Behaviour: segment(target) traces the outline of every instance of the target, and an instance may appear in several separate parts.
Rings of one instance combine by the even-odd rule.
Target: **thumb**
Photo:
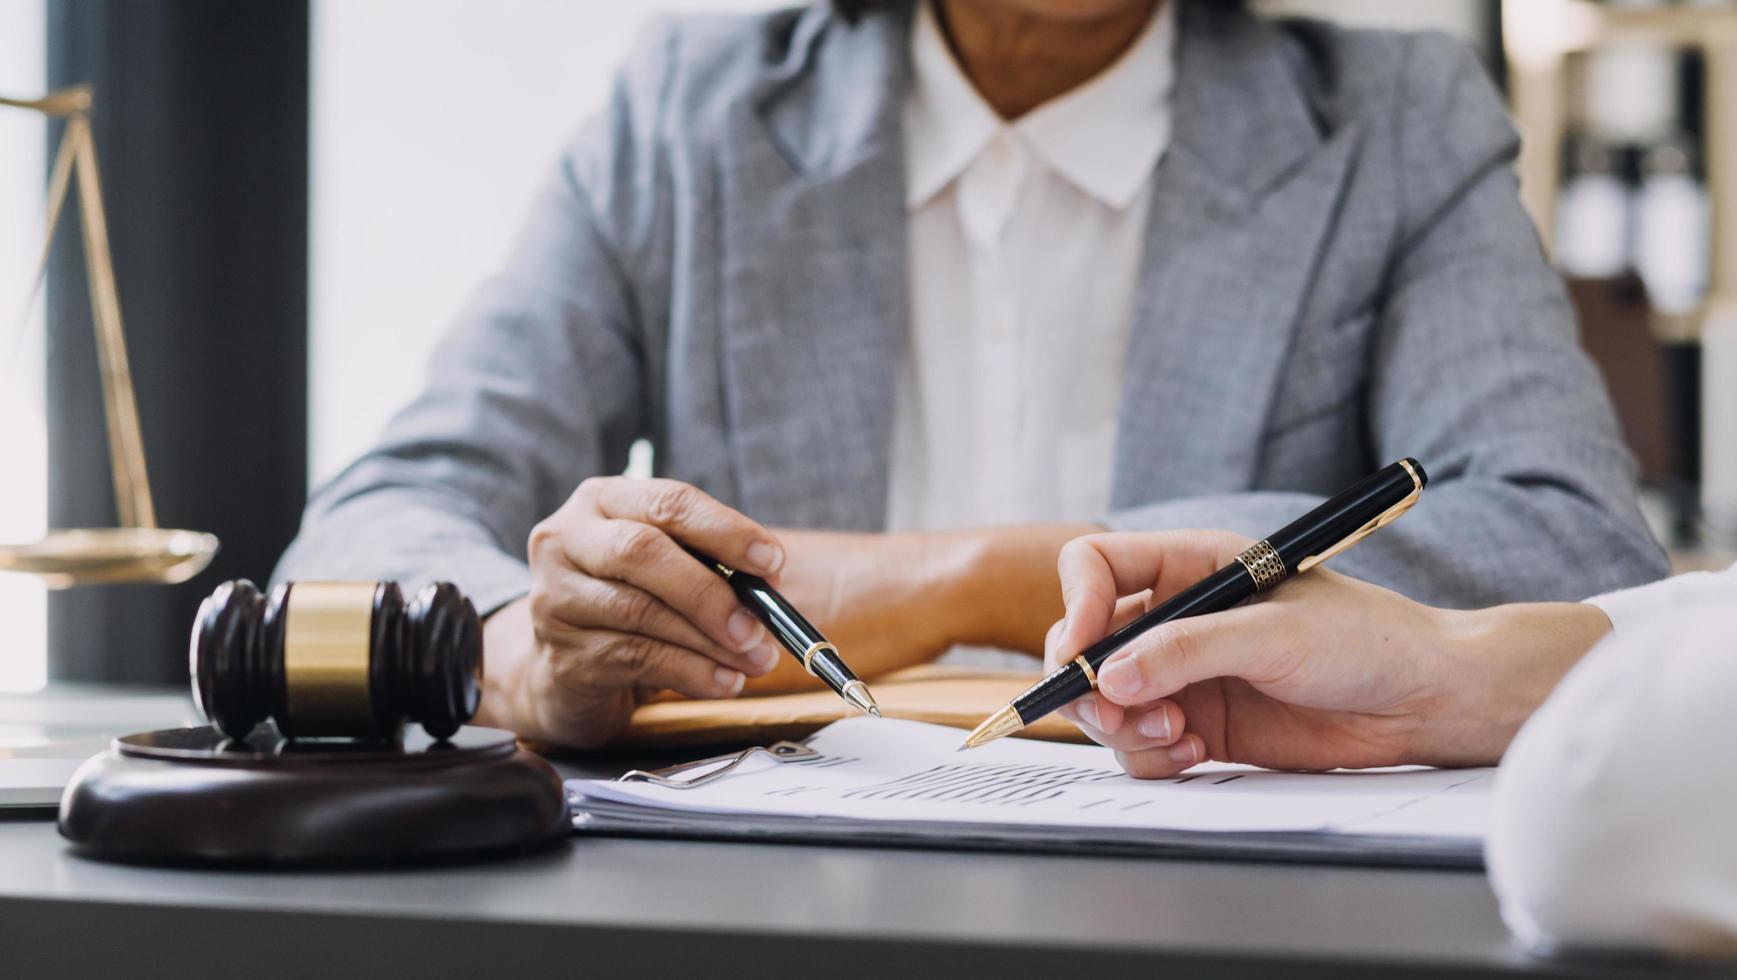
[[[1059,620],[1050,626],[1046,634],[1044,648],[1043,670],[1047,673],[1055,669],[1061,663],[1059,647],[1064,625],[1063,620]]]
[[[1200,617],[1176,620],[1159,625],[1127,644],[1105,661],[1098,671],[1098,690],[1111,702],[1131,706],[1170,696],[1192,684],[1219,677],[1239,677],[1256,681],[1270,671],[1276,648],[1264,626],[1271,616],[1271,607],[1256,605]]]
[[[1062,548],[1057,561],[1066,614],[1057,646],[1065,659],[1107,634],[1117,611],[1117,598],[1148,592],[1160,602],[1202,579],[1230,561],[1251,542],[1227,531],[1172,531],[1166,532],[1104,533],[1075,539]]]
[[[1113,535],[1091,535],[1073,540],[1063,546],[1058,556],[1058,573],[1064,606],[1064,616],[1048,651],[1058,663],[1073,656],[1109,632],[1119,596],[1145,589],[1147,583],[1136,584],[1120,582],[1104,545]]]

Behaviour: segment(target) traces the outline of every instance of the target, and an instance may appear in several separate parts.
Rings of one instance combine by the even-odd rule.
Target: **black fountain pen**
[[[960,750],[972,748],[1014,733],[1095,688],[1098,668],[1116,651],[1153,627],[1177,619],[1223,611],[1275,586],[1294,573],[1305,573],[1391,522],[1415,504],[1428,480],[1419,461],[1407,457],[1364,479],[1237,556],[1233,562],[1103,638],[1040,681],[982,723],[970,735]]]
[[[731,568],[696,550],[682,546],[704,565],[726,579],[742,604],[756,616],[811,675],[815,676],[852,706],[874,717],[881,717],[880,709],[866,686],[843,661],[836,648],[779,593],[763,578]]]

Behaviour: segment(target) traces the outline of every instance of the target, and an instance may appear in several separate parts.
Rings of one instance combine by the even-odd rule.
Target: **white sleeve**
[[[1539,951],[1589,947],[1642,947],[1694,953],[1737,953],[1737,729],[1737,575],[1727,571],[1654,593],[1650,613],[1625,604],[1612,617],[1618,628],[1574,668],[1517,736],[1501,765],[1495,784],[1494,819],[1485,857],[1504,919],[1523,943]]]
[[[1611,620],[1616,632],[1623,632],[1632,625],[1642,623],[1679,606],[1688,606],[1714,600],[1737,601],[1737,563],[1722,572],[1695,572],[1668,578],[1646,585],[1596,596],[1585,601],[1602,609]]]

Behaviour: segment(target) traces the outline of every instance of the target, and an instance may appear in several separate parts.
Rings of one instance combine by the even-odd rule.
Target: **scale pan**
[[[219,548],[218,539],[212,534],[187,530],[125,527],[97,529],[53,529],[38,541],[22,544],[0,544],[0,572],[19,572],[40,576],[50,588],[117,583],[180,583],[203,571]]]

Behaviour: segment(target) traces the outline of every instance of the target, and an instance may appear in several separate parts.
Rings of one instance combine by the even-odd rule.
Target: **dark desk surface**
[[[1129,967],[1176,977],[1649,976],[1667,972],[1630,965],[1567,965],[1530,959],[1511,948],[1484,878],[1473,873],[620,840],[584,838],[537,855],[494,864],[389,872],[186,871],[107,865],[70,856],[45,817],[0,818],[0,976],[324,976],[345,973],[418,978],[528,975],[659,976],[811,975],[825,977],[1092,975],[1086,969]],[[0,718],[17,702],[0,696]]]

